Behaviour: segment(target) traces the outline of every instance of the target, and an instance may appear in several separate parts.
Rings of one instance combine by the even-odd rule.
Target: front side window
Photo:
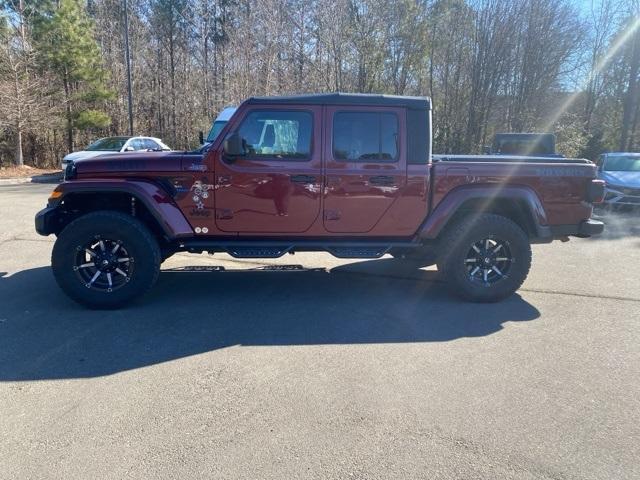
[[[333,155],[336,160],[358,162],[395,162],[398,157],[398,120],[396,115],[392,113],[369,112],[339,112],[334,115],[333,126]]]
[[[310,157],[311,151],[312,129],[312,116],[309,112],[291,111],[254,111],[249,113],[240,126],[238,132],[241,138],[246,142],[247,157],[275,157],[281,159],[302,160]]]

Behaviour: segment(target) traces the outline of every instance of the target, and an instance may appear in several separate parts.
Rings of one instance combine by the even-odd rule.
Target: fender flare
[[[548,225],[547,217],[542,202],[534,190],[527,186],[473,185],[456,187],[447,193],[421,226],[417,235],[424,240],[435,240],[464,204],[470,201],[484,201],[487,208],[495,201],[517,202],[524,207],[534,230],[532,237],[537,240],[552,238],[551,230]]]
[[[193,236],[193,230],[180,209],[166,190],[156,183],[144,180],[106,179],[90,179],[84,180],[65,181],[57,186],[55,190],[63,194],[48,204],[51,209],[57,207],[64,198],[71,194],[110,193],[127,193],[143,204],[154,218],[166,236],[170,240]]]

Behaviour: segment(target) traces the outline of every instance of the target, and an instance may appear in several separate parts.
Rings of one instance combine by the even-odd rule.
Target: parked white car
[[[601,155],[597,161],[599,178],[605,181],[606,185],[606,193],[604,204],[610,206],[635,206],[640,207],[640,153],[615,152]]]
[[[111,137],[101,138],[87,147],[83,150],[71,153],[65,156],[62,161],[61,166],[63,172],[70,161],[80,160],[90,158],[109,153],[145,151],[168,151],[172,149],[165,144],[159,138],[138,136],[133,137],[123,136]]]

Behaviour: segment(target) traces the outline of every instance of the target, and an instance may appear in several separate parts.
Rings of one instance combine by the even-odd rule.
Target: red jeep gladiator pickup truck
[[[250,98],[243,103],[206,153],[158,152],[107,155],[69,164],[63,181],[51,194],[47,207],[36,215],[36,230],[42,235],[57,234],[51,264],[58,284],[71,298],[86,306],[104,308],[121,306],[150,289],[158,277],[161,263],[175,252],[226,252],[235,257],[276,257],[300,251],[325,251],[342,258],[376,258],[388,254],[417,267],[436,264],[454,293],[473,301],[487,302],[501,300],[516,291],[529,273],[532,244],[575,236],[586,237],[603,232],[603,224],[591,219],[593,204],[602,201],[605,186],[596,177],[596,166],[588,160],[497,156],[431,156],[431,107],[429,98],[354,94],[322,94],[285,97]]]

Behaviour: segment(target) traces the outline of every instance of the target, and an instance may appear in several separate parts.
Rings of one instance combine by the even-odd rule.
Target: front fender
[[[143,204],[155,219],[167,238],[174,239],[192,236],[193,231],[182,212],[167,192],[159,185],[151,181],[119,179],[89,179],[66,181],[58,185],[54,191],[58,193],[55,198],[50,198],[47,208],[36,216],[36,230],[42,235],[47,235],[55,232],[54,228],[55,222],[51,219],[54,213],[65,199],[74,194],[127,193]],[[50,219],[45,222],[42,217]]]
[[[551,233],[544,208],[540,199],[533,189],[525,186],[501,186],[497,185],[475,186],[470,185],[456,188],[449,192],[440,202],[428,217],[419,230],[419,237],[425,240],[435,240],[444,228],[465,205],[472,202],[476,205],[480,205],[480,211],[490,211],[492,205],[508,202],[504,205],[512,206],[515,201],[524,208],[535,231],[533,236],[539,239],[551,238]]]

